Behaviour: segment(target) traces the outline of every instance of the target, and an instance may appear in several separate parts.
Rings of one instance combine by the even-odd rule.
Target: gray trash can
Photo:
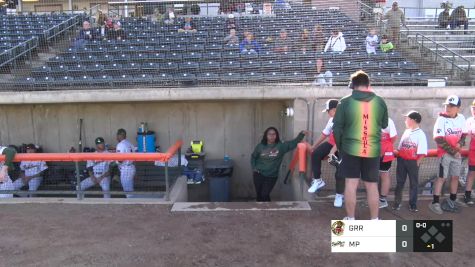
[[[210,202],[230,202],[230,178],[232,177],[233,169],[234,165],[232,160],[222,160],[207,160],[205,163],[205,169],[206,177],[209,182]]]

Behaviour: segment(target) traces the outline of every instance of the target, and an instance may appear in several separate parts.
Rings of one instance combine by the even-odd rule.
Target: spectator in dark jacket
[[[322,26],[318,24],[319,25],[316,25],[314,30],[312,34],[312,41],[313,51],[316,52],[320,52],[324,50],[325,43],[325,39]]]
[[[451,15],[450,18],[450,28],[453,29],[457,28],[459,26],[463,25],[464,27],[464,34],[467,34],[468,26],[468,19],[465,11],[464,6],[459,6],[453,10]]]
[[[95,33],[94,29],[91,28],[91,25],[89,21],[84,21],[83,23],[83,27],[80,31],[74,45],[75,48],[80,48],[84,46],[87,42],[94,40],[96,34]]]
[[[290,47],[290,40],[288,39],[288,35],[286,30],[282,29],[280,32],[279,36],[276,41],[275,43],[274,50],[275,52],[280,53],[288,52],[291,50]]]
[[[229,14],[228,16],[228,20],[226,22],[226,29],[228,30],[235,29],[237,32],[238,28],[238,24],[233,14]]]
[[[112,40],[122,40],[126,39],[126,35],[124,30],[121,28],[121,24],[119,21],[115,21],[113,25],[113,30],[111,30],[108,32],[107,39]]]
[[[444,11],[443,11],[439,14],[438,21],[438,27],[441,28],[446,29],[448,26],[450,22],[450,10],[448,6],[446,5],[444,5]]]
[[[182,32],[196,32],[196,29],[194,23],[192,21],[191,17],[186,17],[184,22],[182,28],[177,31]]]

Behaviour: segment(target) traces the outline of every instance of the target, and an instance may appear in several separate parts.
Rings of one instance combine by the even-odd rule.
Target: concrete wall
[[[327,115],[321,112],[325,102],[330,98],[340,98],[350,93],[349,89],[337,87],[324,89],[309,86],[277,85],[271,87],[223,88],[155,88],[120,90],[101,90],[26,92],[0,92],[0,144],[17,144],[33,142],[43,145],[47,152],[65,152],[72,146],[76,146],[78,138],[77,120],[83,117],[85,130],[84,146],[92,146],[95,137],[103,136],[109,144],[115,145],[114,135],[117,129],[123,127],[128,131],[131,139],[135,138],[135,132],[141,121],[149,122],[149,128],[158,132],[158,143],[165,149],[178,138],[182,138],[187,145],[192,139],[204,139],[208,158],[221,158],[226,154],[230,155],[236,162],[235,174],[232,181],[232,197],[236,199],[252,198],[254,194],[249,158],[251,152],[260,139],[265,128],[272,125],[280,128],[283,139],[292,139],[299,131],[307,128],[307,103],[299,98],[305,99],[311,103],[316,100],[313,133],[316,140],[328,119]],[[475,88],[466,87],[434,88],[414,87],[376,88],[377,93],[386,99],[390,113],[401,136],[404,126],[402,114],[411,109],[415,109],[421,112],[423,117],[422,127],[430,140],[433,126],[437,113],[442,110],[442,103],[448,94],[457,93],[462,97],[462,113],[468,117],[470,111],[468,107],[475,95]],[[294,199],[296,193],[292,190],[298,188],[283,184],[281,180],[277,184],[272,195],[273,199],[287,200]],[[295,111],[294,118],[283,118],[281,113],[285,106],[293,106]],[[289,153],[281,168],[281,179],[286,173],[291,152]],[[436,146],[431,140],[428,145],[432,148]]]
[[[253,196],[254,191],[250,166],[250,154],[260,139],[265,128],[272,125],[282,129],[285,122],[280,115],[286,101],[247,101],[232,101],[209,102],[205,101],[187,102],[153,102],[119,103],[65,104],[0,105],[0,144],[18,144],[34,142],[43,146],[46,152],[67,152],[71,146],[77,146],[78,140],[78,118],[84,118],[84,146],[93,146],[94,139],[99,136],[103,136],[108,144],[115,145],[115,134],[118,128],[125,128],[134,144],[138,125],[143,121],[148,122],[149,128],[157,132],[158,144],[164,149],[168,148],[176,139],[181,138],[186,142],[184,149],[188,148],[190,140],[204,139],[207,158],[222,158],[226,153],[235,161],[236,166],[232,183],[232,196],[238,198],[248,198]],[[285,130],[282,134],[287,137]]]

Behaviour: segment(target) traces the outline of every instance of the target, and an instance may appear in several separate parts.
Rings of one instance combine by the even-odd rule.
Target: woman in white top
[[[345,51],[346,49],[346,43],[342,32],[338,30],[333,30],[332,32],[332,36],[330,37],[329,38],[326,44],[324,51],[325,52],[330,51],[328,52],[340,53]]]

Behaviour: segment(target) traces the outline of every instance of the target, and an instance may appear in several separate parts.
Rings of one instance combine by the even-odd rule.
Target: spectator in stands
[[[380,48],[383,53],[393,52],[394,46],[388,39],[387,35],[383,35],[381,41]]]
[[[322,26],[318,24],[319,25],[316,25],[314,30],[312,34],[313,40],[313,48],[314,52],[319,52],[323,51],[325,44],[325,39]]]
[[[233,14],[229,14],[228,16],[228,20],[226,22],[226,29],[229,30],[233,29],[238,30],[238,24],[235,19],[235,16]]]
[[[262,140],[255,148],[251,156],[251,164],[253,172],[253,177],[256,193],[256,200],[259,202],[267,202],[271,201],[270,194],[277,180],[281,164],[285,154],[290,151],[296,148],[299,142],[301,142],[308,133],[307,131],[301,131],[295,139],[289,141],[283,142],[280,139],[278,130],[274,127],[270,127],[265,130]]]
[[[99,26],[103,26],[106,23],[107,19],[107,15],[102,12],[104,11],[100,10],[99,10],[97,14],[97,23]]]
[[[121,27],[121,23],[118,21],[117,21],[113,23],[113,29],[109,31],[108,32],[107,39],[112,40],[122,40],[126,39],[126,35],[124,30]]]
[[[330,51],[328,52],[340,53],[345,51],[346,49],[346,45],[345,40],[341,31],[335,29],[335,30],[332,31],[332,35],[328,40],[325,46],[324,51],[325,52]]]
[[[101,26],[100,31],[101,39],[108,39],[109,33],[114,30],[114,27],[112,19],[108,18],[105,22],[105,24]]]
[[[403,11],[398,7],[398,4],[395,0],[392,5],[392,9],[387,12],[384,17],[384,19],[387,19],[387,27],[389,31],[391,36],[391,40],[397,44],[399,44],[400,29],[401,25],[406,26],[405,23],[405,16]]]
[[[288,34],[286,30],[284,29],[282,29],[279,34],[279,36],[276,40],[275,44],[274,49],[275,52],[280,53],[289,52],[290,50],[290,41],[288,38]]]
[[[260,49],[260,46],[257,41],[254,40],[254,38],[253,34],[249,32],[245,37],[245,39],[241,42],[240,47],[241,54],[242,53],[259,53]]]
[[[167,24],[173,24],[176,17],[175,12],[174,14],[174,10],[173,8],[169,8],[167,12],[165,13],[163,17],[164,19],[164,23]]]
[[[296,46],[298,50],[299,51],[303,53],[310,52],[312,49],[312,44],[310,39],[309,32],[306,28],[302,32],[301,36],[298,43],[297,42]]]
[[[441,7],[445,9],[439,14],[438,21],[438,27],[441,28],[446,29],[448,26],[450,22],[450,8],[448,4],[447,3],[443,3],[442,2]]]
[[[366,43],[366,50],[368,54],[376,54],[376,49],[379,43],[379,38],[376,33],[376,29],[372,28],[369,31],[368,36],[367,36],[365,41]]]
[[[84,46],[87,42],[92,41],[95,37],[94,31],[91,27],[91,25],[89,21],[84,21],[83,23],[83,27],[80,31],[78,37],[77,37],[75,42],[74,45],[75,48],[80,48]]]
[[[230,29],[230,31],[229,35],[225,37],[224,42],[225,40],[226,45],[238,45],[239,43],[239,39],[237,35],[236,34],[236,30],[234,29]]]
[[[18,0],[7,0],[6,3],[6,11],[7,15],[12,15],[16,14],[16,9],[18,4]]]
[[[455,29],[460,26],[463,25],[464,27],[464,34],[467,34],[468,26],[468,19],[465,11],[464,6],[459,6],[453,10],[451,15],[450,18],[450,27],[451,29]]]
[[[315,79],[313,83],[313,85],[322,86],[332,86],[332,78],[333,76],[331,71],[325,69],[324,61],[320,58],[316,60],[316,72]]]
[[[154,9],[154,11],[152,19],[153,21],[157,21],[160,22],[164,20],[165,19],[165,15],[159,7],[158,7]]]
[[[180,32],[196,32],[196,29],[194,23],[192,21],[191,17],[186,17],[184,22],[182,28],[177,31]]]

